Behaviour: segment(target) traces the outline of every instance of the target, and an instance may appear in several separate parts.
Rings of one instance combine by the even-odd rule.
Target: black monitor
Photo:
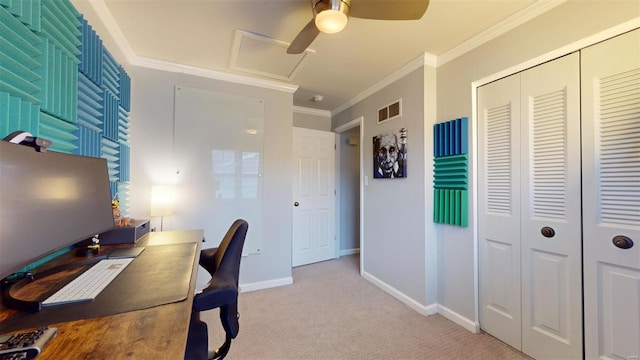
[[[31,147],[0,141],[0,279],[7,277],[33,262],[114,227],[107,164],[105,159],[52,152],[38,152]]]

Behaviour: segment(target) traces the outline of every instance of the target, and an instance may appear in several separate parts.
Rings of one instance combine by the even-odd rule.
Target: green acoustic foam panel
[[[77,136],[73,134],[78,130],[77,126],[55,117],[47,113],[41,112],[40,117],[39,136],[52,141],[51,150],[71,154],[75,153],[77,146],[76,144]]]
[[[32,102],[26,101],[19,97],[14,96],[6,92],[0,91],[0,138],[1,138],[15,131],[26,131],[35,136],[39,136],[40,111],[40,107]]]
[[[41,13],[41,0],[0,0],[0,6],[6,8],[10,14],[11,14],[29,29],[33,31],[40,31]]]
[[[465,227],[468,225],[468,192],[469,180],[468,167],[469,163],[468,148],[468,118],[464,117],[434,125],[434,202],[433,206],[434,216],[433,222]]]
[[[78,68],[76,60],[70,57],[62,51],[53,43],[47,39],[43,39],[43,42],[38,46],[41,52],[40,61],[42,65],[38,70],[41,79],[38,83],[42,91],[37,94],[41,102],[42,111],[69,122],[77,122],[78,94]]]
[[[63,52],[67,56],[77,63],[80,61],[77,58],[80,53],[80,48],[81,43],[80,38],[81,33],[80,28],[81,24],[78,12],[69,1],[51,0],[43,0],[41,10],[41,27],[40,36],[47,39]]]
[[[468,215],[467,211],[468,207],[468,190],[434,189],[434,222],[464,227],[468,226]]]
[[[464,190],[468,189],[468,154],[459,155],[434,158],[434,188],[449,189],[459,189]]]

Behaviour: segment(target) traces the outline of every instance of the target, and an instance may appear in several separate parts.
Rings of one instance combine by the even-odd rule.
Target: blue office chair
[[[239,315],[237,310],[239,270],[242,251],[248,228],[248,223],[244,220],[238,219],[229,228],[218,248],[205,249],[201,251],[199,264],[212,275],[208,287],[194,297],[191,320],[185,355],[185,359],[189,360],[204,359],[223,359],[227,354],[230,348],[232,339],[237,337],[239,330]],[[208,336],[207,325],[200,320],[200,311],[209,310],[220,307],[220,319],[226,334],[224,344],[212,353],[208,352]]]

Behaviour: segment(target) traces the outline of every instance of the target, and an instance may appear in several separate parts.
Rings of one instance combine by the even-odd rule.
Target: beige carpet
[[[226,359],[349,359],[530,359],[521,353],[487,334],[474,334],[439,315],[423,316],[370,283],[359,276],[359,256],[346,256],[339,259],[295,268],[293,272],[294,284],[281,287],[251,292],[241,293],[239,301],[240,331]],[[223,331],[219,321],[217,309],[202,313],[201,318],[209,324],[210,348],[215,348],[223,342]]]

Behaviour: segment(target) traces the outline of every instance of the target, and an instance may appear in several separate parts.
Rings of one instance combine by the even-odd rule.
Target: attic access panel
[[[236,30],[234,40],[232,51],[230,69],[237,71],[279,80],[289,81],[293,80],[306,62],[311,54],[315,54],[314,50],[308,49],[304,52],[300,54],[286,54],[289,43],[281,41],[262,35],[241,30]]]

